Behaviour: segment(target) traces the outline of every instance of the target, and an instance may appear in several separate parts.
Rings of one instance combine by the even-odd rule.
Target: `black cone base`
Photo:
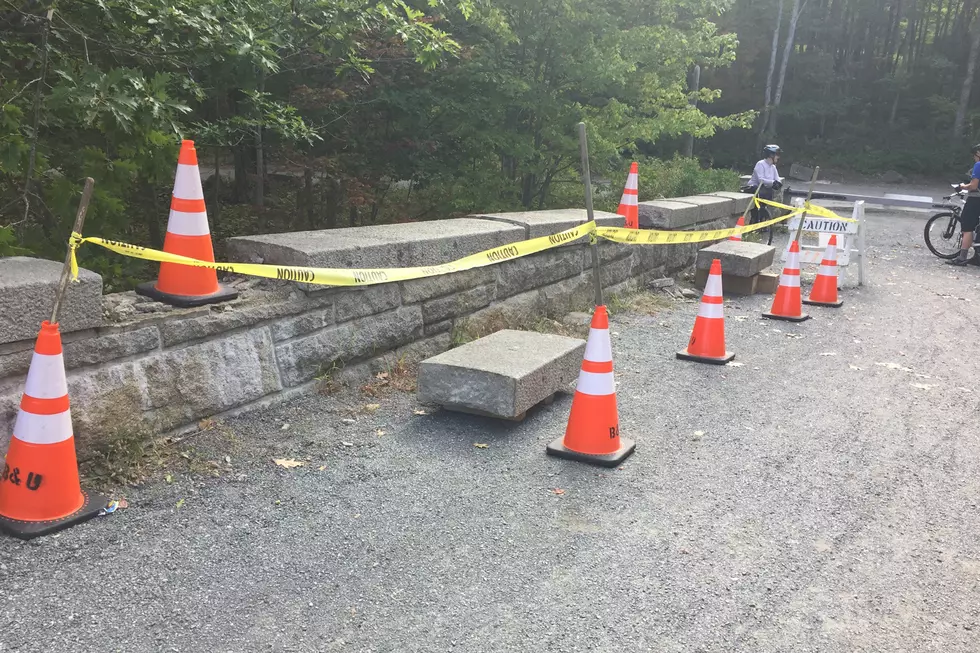
[[[791,322],[802,322],[811,318],[808,314],[803,314],[800,316],[787,316],[779,315],[771,313],[763,313],[762,316],[766,318]]]
[[[729,362],[735,358],[735,353],[726,351],[724,357],[706,357],[689,354],[687,349],[675,353],[677,359],[705,363],[719,365],[723,365]]]
[[[635,442],[625,438],[620,438],[620,449],[610,454],[600,455],[585,454],[568,449],[563,445],[564,435],[546,446],[546,453],[551,456],[598,466],[610,468],[617,466],[635,452]]]
[[[60,519],[41,521],[21,521],[0,516],[0,531],[19,539],[28,540],[60,531],[98,516],[108,503],[107,499],[100,495],[87,493],[83,489],[82,493],[84,498],[83,505],[76,511]]]
[[[843,300],[836,302],[825,302],[813,301],[806,299],[802,299],[803,304],[816,306],[831,307],[839,307],[843,305]]]
[[[156,282],[149,282],[138,285],[135,291],[140,295],[148,297],[156,301],[182,308],[188,308],[229,301],[238,297],[238,290],[219,284],[219,290],[212,294],[197,296],[174,295],[162,292],[155,287]]]

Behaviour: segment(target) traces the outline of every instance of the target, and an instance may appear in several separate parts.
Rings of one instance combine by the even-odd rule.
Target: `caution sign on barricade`
[[[817,234],[817,242],[800,242],[800,264],[820,264],[829,245],[832,236],[836,236],[839,244],[837,251],[837,265],[840,270],[839,283],[844,284],[853,255],[857,259],[858,277],[858,285],[864,285],[865,269],[865,241],[864,200],[855,202],[851,218],[842,217],[826,209],[811,204],[807,209],[807,214],[803,224],[803,233]],[[790,219],[788,226],[792,230],[797,229],[801,218],[799,213],[802,209],[802,200],[798,199],[799,207],[791,207],[798,213]],[[782,254],[782,260],[787,260],[789,243]]]

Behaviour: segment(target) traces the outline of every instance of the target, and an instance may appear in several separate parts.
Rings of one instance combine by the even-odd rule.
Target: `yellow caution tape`
[[[841,216],[826,208],[812,203],[805,203],[803,208],[787,205],[769,200],[761,199],[756,197],[754,200],[757,207],[761,206],[761,204],[766,204],[778,208],[798,213],[805,210],[809,215],[848,222],[858,222],[855,219]]]
[[[73,231],[69,243],[72,280],[77,282],[79,270],[76,255],[77,250],[82,244],[91,243],[124,256],[162,263],[170,263],[212,269],[218,271],[319,285],[338,286],[363,286],[417,279],[483,267],[541,252],[589,236],[592,243],[599,237],[614,242],[628,244],[686,244],[725,239],[735,235],[756,231],[786,220],[804,210],[788,206],[791,213],[760,223],[739,227],[702,231],[674,231],[640,230],[610,227],[599,227],[592,221],[554,234],[500,246],[461,258],[449,263],[428,266],[393,268],[347,269],[204,261],[118,241],[94,237],[85,237]]]
[[[259,264],[208,262],[126,243],[94,237],[83,237],[74,231],[69,244],[73,279],[78,277],[76,250],[81,244],[92,243],[125,256],[163,263],[171,263],[213,269],[218,271],[283,280],[321,285],[340,286],[362,286],[410,280],[440,275],[487,266],[547,250],[592,234],[595,230],[595,222],[589,222],[561,232],[497,247],[464,257],[453,262],[437,265],[399,268],[357,269],[321,268]]]
[[[686,244],[725,239],[738,234],[742,234],[762,229],[786,220],[801,213],[802,209],[791,208],[792,213],[763,222],[739,227],[702,231],[676,231],[640,230],[610,227],[596,227],[596,236],[615,242],[626,244],[655,244],[659,245],[676,244]]]

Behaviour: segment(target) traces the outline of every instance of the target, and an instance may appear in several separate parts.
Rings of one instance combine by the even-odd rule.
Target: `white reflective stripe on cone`
[[[790,275],[785,273],[781,275],[779,285],[790,287],[800,287],[800,279],[799,275]]]
[[[62,354],[54,355],[39,354],[35,352],[32,359],[25,385],[24,393],[30,397],[40,399],[57,399],[67,395],[68,391]]]
[[[612,372],[600,373],[581,371],[578,380],[576,388],[577,392],[590,395],[601,396],[611,395],[615,393],[615,386],[614,375]]]
[[[584,360],[592,362],[612,362],[611,342],[608,329],[592,329],[588,338],[584,358]]]
[[[837,267],[833,266],[821,265],[818,271],[818,275],[831,276],[837,276]]]
[[[630,206],[638,206],[637,195],[623,194],[620,204]]]
[[[209,226],[206,213],[188,213],[180,211],[171,210],[168,222],[167,231],[175,235],[192,236],[206,236],[210,235]]]
[[[638,175],[630,174],[628,177],[627,182],[625,188],[629,190],[638,190]]]
[[[708,318],[718,319],[723,318],[723,305],[720,304],[701,302],[698,312],[698,316]]]
[[[175,179],[173,195],[178,198],[191,200],[198,199],[204,199],[202,184],[198,167],[184,164],[178,164]]]
[[[787,257],[786,263],[785,267],[791,269],[800,269],[800,252],[790,252]]]
[[[703,295],[710,297],[722,297],[722,278],[718,275],[709,275]]]
[[[828,260],[832,260],[836,261],[837,255],[837,248],[834,246],[828,246],[824,258]]]
[[[70,409],[54,415],[39,415],[20,410],[14,426],[13,433],[14,437],[23,442],[35,444],[55,444],[71,438],[73,434]]]

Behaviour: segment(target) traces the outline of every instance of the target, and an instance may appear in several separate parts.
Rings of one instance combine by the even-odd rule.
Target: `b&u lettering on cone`
[[[548,455],[606,467],[615,467],[635,451],[635,442],[619,436],[619,425],[608,318],[605,306],[597,306],[594,313],[583,362],[574,397],[565,435],[549,444],[546,450]]]
[[[837,235],[831,235],[816,278],[809,297],[802,302],[806,304],[829,307],[840,307],[844,302],[838,298]]]
[[[185,140],[181,144],[164,247],[165,252],[214,263],[213,248],[197,157],[193,141]],[[170,263],[161,263],[157,281],[139,285],[135,292],[159,301],[181,307],[192,307],[234,299],[239,294],[235,290],[219,284],[216,270]]]
[[[762,314],[767,318],[796,322],[800,322],[809,319],[810,315],[802,313],[802,302],[800,284],[800,251],[798,242],[794,240],[790,246],[787,258],[770,312]]]
[[[633,161],[628,177],[617,213],[625,217],[625,228],[634,229],[639,229],[638,214],[638,163]]]
[[[83,492],[80,486],[61,340],[58,325],[44,321],[39,333],[14,429],[0,477],[0,530],[22,539],[28,539],[60,530],[97,516],[106,505],[105,498]]]
[[[688,347],[676,354],[678,359],[722,365],[734,359],[735,354],[725,350],[725,336],[723,308],[722,273],[720,259],[713,259]]]

